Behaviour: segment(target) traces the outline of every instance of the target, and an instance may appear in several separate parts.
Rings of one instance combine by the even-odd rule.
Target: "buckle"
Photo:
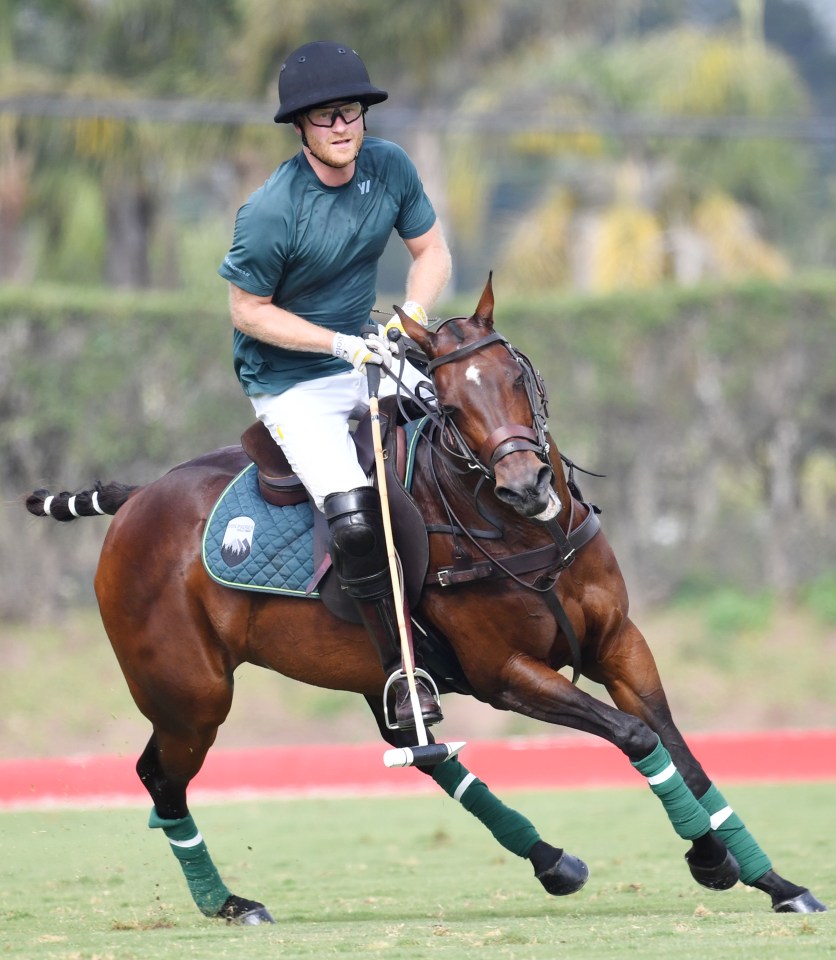
[[[454,565],[438,569],[435,575],[435,580],[440,586],[445,587],[481,580],[492,576],[495,566],[489,561],[479,561],[477,562],[463,563],[459,566]]]

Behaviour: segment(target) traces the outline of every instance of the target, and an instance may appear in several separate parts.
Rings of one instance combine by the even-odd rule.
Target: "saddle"
[[[401,560],[407,598],[411,606],[416,606],[420,598],[429,563],[429,545],[426,527],[420,510],[405,486],[407,463],[405,430],[397,421],[397,401],[393,397],[380,400],[379,411],[390,514],[395,545]],[[256,421],[241,436],[242,449],[257,467],[259,491],[266,502],[279,507],[302,503],[309,498],[307,491],[287,460],[284,453],[261,421]],[[361,622],[354,602],[344,594],[332,570],[328,550],[329,536],[325,516],[311,501],[314,523],[313,546],[315,576],[311,589],[318,589],[321,599],[332,613],[352,622]],[[373,472],[375,459],[370,417],[368,413],[358,423],[353,434],[360,466],[368,476]]]

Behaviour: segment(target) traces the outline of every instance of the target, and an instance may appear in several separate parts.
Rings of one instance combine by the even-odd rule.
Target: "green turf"
[[[193,812],[227,884],[239,895],[264,900],[278,922],[274,927],[236,928],[203,918],[194,907],[162,834],[146,830],[147,809],[1,813],[0,818],[0,956],[38,960],[166,960],[180,958],[253,960],[336,957],[453,958],[552,960],[557,957],[703,960],[707,957],[774,960],[836,956],[836,914],[774,915],[764,895],[741,886],[722,894],[695,886],[681,857],[686,845],[672,833],[657,801],[642,789],[510,794],[504,797],[533,819],[545,838],[585,858],[592,877],[583,891],[569,898],[550,898],[533,878],[529,864],[506,853],[457,804],[445,797],[280,801],[197,807]],[[836,784],[727,787],[725,791],[785,876],[811,887],[820,898],[836,908],[836,842],[833,837]]]

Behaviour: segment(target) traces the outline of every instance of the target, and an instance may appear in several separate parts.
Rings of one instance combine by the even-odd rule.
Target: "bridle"
[[[547,428],[548,398],[544,381],[527,356],[513,347],[507,339],[495,330],[480,339],[461,346],[449,353],[428,361],[426,371],[435,388],[434,372],[440,366],[461,360],[480,350],[497,343],[505,347],[521,368],[525,388],[532,414],[533,426],[517,424],[504,424],[496,428],[485,440],[477,453],[472,450],[449,414],[441,410],[442,436],[452,438],[454,446],[445,443],[446,452],[465,461],[469,468],[479,470],[487,480],[495,481],[495,467],[500,460],[511,453],[527,450],[533,451],[543,462],[550,466]]]
[[[442,505],[448,516],[448,525],[427,525],[428,532],[448,533],[453,537],[454,564],[451,570],[459,563],[472,572],[476,569],[459,543],[460,537],[465,536],[486,558],[482,568],[499,570],[522,586],[543,596],[570,648],[573,671],[572,684],[576,683],[580,674],[582,657],[577,635],[553,589],[558,573],[574,561],[577,550],[597,533],[599,526],[594,508],[590,506],[586,519],[573,534],[572,530],[573,500],[566,533],[553,515],[542,523],[554,540],[555,562],[550,564],[550,572],[540,575],[534,583],[526,582],[510,568],[515,560],[498,561],[480,544],[479,538],[502,536],[502,526],[485,513],[479,502],[479,492],[486,480],[495,482],[495,466],[504,457],[516,451],[531,450],[551,468],[547,430],[548,398],[544,381],[528,357],[513,347],[507,339],[494,330],[483,337],[436,358],[426,361],[426,371],[437,400],[438,391],[433,374],[440,366],[463,359],[493,344],[503,345],[521,367],[525,388],[532,414],[532,426],[504,424],[492,431],[482,444],[478,454],[471,449],[450,415],[441,408],[433,410],[411,391],[405,390],[437,427],[445,455],[464,461],[465,467],[482,473],[472,494],[477,510],[495,528],[496,534],[469,530],[456,515],[433,469],[432,473]],[[445,320],[434,327],[435,331],[451,320]],[[434,443],[430,440],[431,453],[437,452]],[[402,364],[407,351],[401,350]],[[438,584],[447,585],[440,578],[440,569]]]

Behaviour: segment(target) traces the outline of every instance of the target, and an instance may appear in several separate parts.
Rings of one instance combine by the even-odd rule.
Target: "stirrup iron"
[[[397,722],[393,722],[390,716],[388,695],[391,687],[394,682],[401,679],[407,679],[407,674],[402,668],[390,674],[386,682],[383,693],[383,704],[384,718],[387,729],[392,730],[397,730],[401,729]],[[416,680],[420,678],[426,681],[436,702],[440,706],[440,695],[436,683],[430,674],[422,668],[414,668],[413,675]]]

